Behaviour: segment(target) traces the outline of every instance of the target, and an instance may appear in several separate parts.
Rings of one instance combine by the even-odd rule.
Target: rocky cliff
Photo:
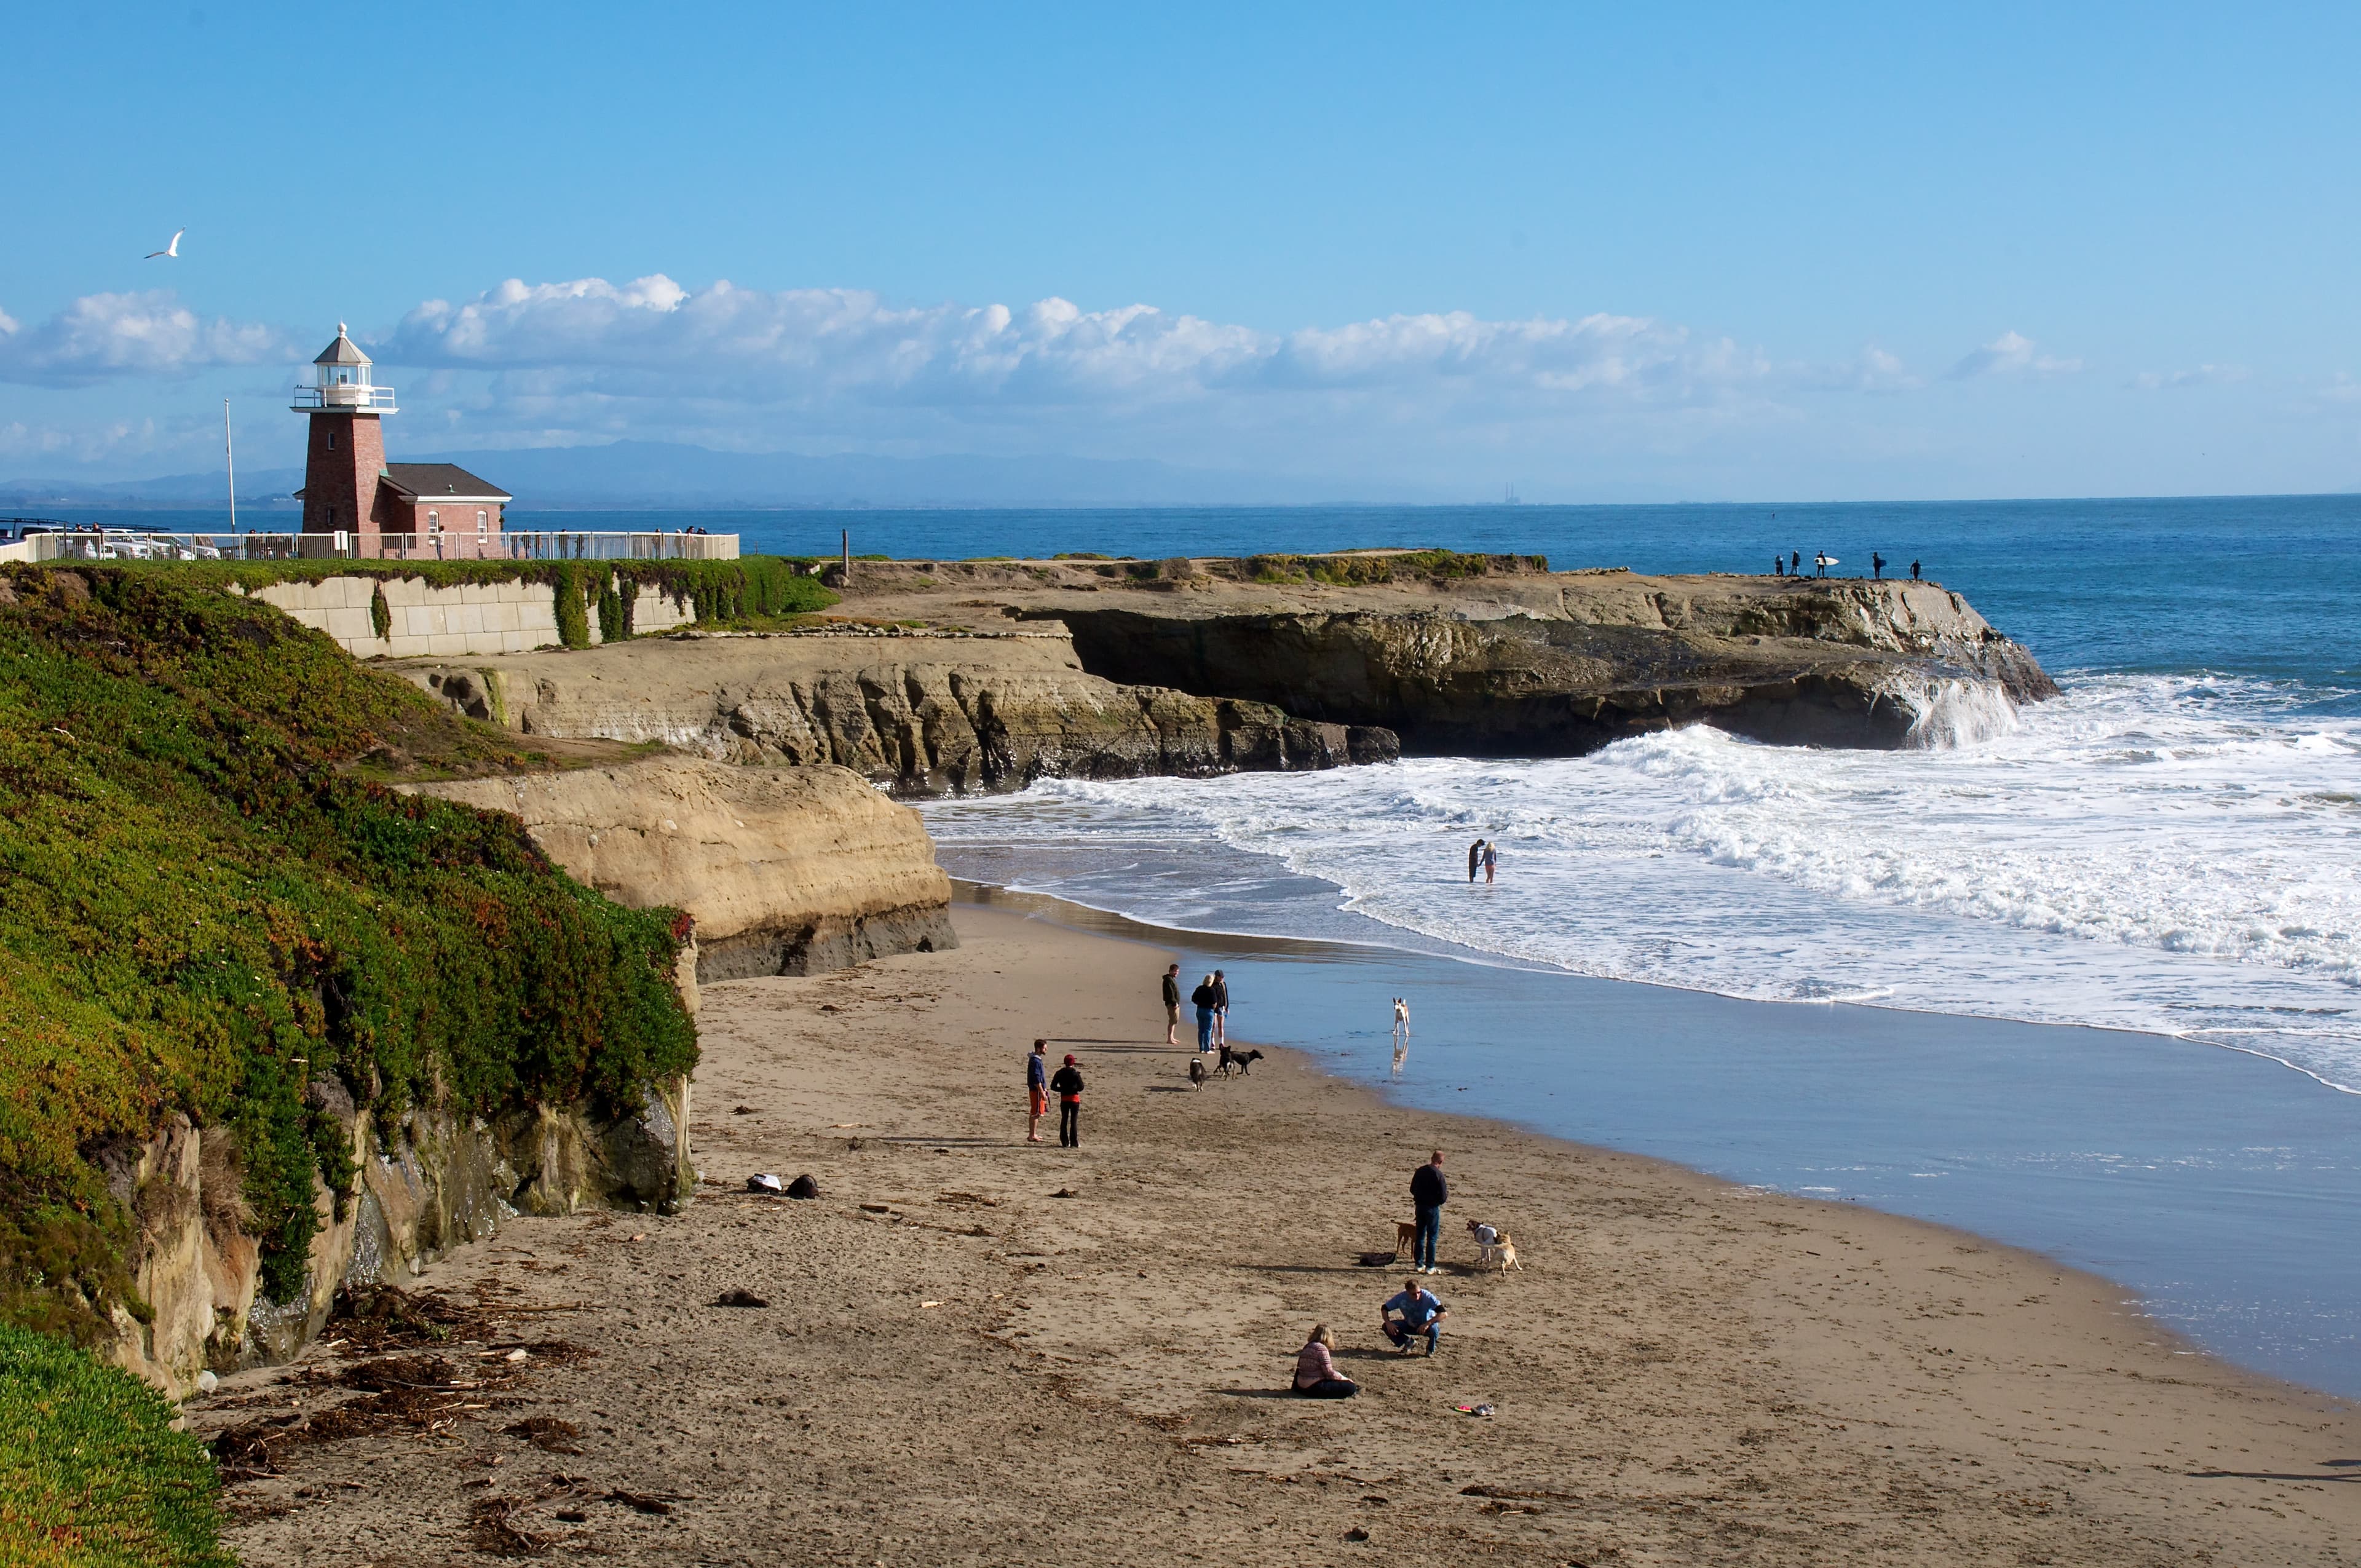
[[[664,755],[621,764],[418,785],[423,792],[520,817],[535,840],[575,878],[629,907],[680,907],[695,918],[695,978],[706,983],[762,974],[819,972],[888,954],[956,947],[948,915],[950,882],[934,862],[932,843],[916,813],[886,799],[848,770],[830,766],[741,766],[692,756]]]
[[[489,1120],[414,1110],[384,1127],[332,1077],[313,1081],[309,1105],[339,1126],[357,1170],[354,1189],[341,1199],[315,1184],[316,1221],[298,1289],[276,1302],[261,1293],[261,1245],[248,1231],[237,1142],[226,1126],[196,1127],[177,1113],[145,1141],[112,1140],[93,1151],[115,1197],[136,1222],[129,1271],[147,1316],[114,1306],[112,1358],[174,1395],[185,1394],[201,1373],[286,1360],[322,1331],[338,1290],[350,1285],[405,1281],[454,1246],[492,1235],[505,1213],[564,1214],[598,1207],[670,1212],[686,1200],[694,1182],[687,1141],[689,1085],[685,1076],[647,1092],[637,1114],[600,1121],[581,1106],[527,1106]]]
[[[1407,751],[1427,754],[1557,755],[1581,753],[1631,733],[1704,721],[1767,742],[1889,748],[1925,740],[1963,701],[2039,701],[2057,690],[2029,652],[1991,627],[1959,596],[1933,584],[1716,576],[1653,578],[1620,570],[1550,573],[1532,556],[1456,556],[1429,552],[1147,563],[856,563],[845,610],[935,623],[1055,622],[1068,629],[1081,666],[1108,679],[1271,703],[1309,720],[1391,729]]]
[[[661,741],[732,763],[838,764],[901,794],[916,795],[1017,789],[1042,776],[1100,778],[1323,768],[1397,755],[1396,737],[1378,726],[1306,721],[1269,703],[1217,692],[1194,695],[1157,684],[1109,682],[1085,671],[1062,627],[987,630],[838,624],[789,634],[670,637],[571,652],[554,651],[452,663],[414,661],[390,665],[462,711],[532,735]]]

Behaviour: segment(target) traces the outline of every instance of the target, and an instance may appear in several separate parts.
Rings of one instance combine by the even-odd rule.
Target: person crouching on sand
[[[1449,1314],[1438,1298],[1422,1288],[1417,1277],[1406,1279],[1404,1289],[1381,1305],[1381,1329],[1398,1350],[1406,1350],[1421,1333],[1425,1337],[1428,1355],[1434,1355],[1439,1346],[1440,1321]]]
[[[1028,1127],[1027,1140],[1029,1144],[1041,1142],[1038,1130],[1038,1120],[1047,1113],[1049,1076],[1046,1062],[1047,1039],[1037,1039],[1027,1058]]]
[[[1079,1147],[1078,1106],[1084,1088],[1083,1080],[1077,1070],[1075,1055],[1066,1054],[1060,1069],[1050,1079],[1049,1087],[1060,1097],[1060,1144],[1065,1147]]]
[[[1354,1397],[1360,1390],[1357,1383],[1338,1374],[1334,1363],[1334,1334],[1325,1324],[1314,1325],[1307,1342],[1300,1352],[1291,1390],[1297,1397],[1312,1398],[1345,1398]]]

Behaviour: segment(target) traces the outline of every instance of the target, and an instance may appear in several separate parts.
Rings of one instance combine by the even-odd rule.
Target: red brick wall
[[[375,527],[377,481],[385,466],[380,416],[339,412],[309,413],[302,529],[308,532],[345,531],[368,532]]]
[[[487,540],[498,539],[502,527],[502,510],[500,502],[477,502],[422,498],[414,502],[396,498],[389,489],[384,495],[381,509],[387,520],[381,525],[386,532],[416,534],[418,550],[431,554],[429,512],[440,513],[444,543],[444,559],[467,558],[475,553],[478,538],[475,516],[479,510],[487,513]]]

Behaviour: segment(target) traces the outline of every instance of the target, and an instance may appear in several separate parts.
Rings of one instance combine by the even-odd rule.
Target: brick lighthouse
[[[455,464],[389,464],[385,458],[381,417],[398,411],[394,389],[372,384],[372,361],[352,342],[342,322],[335,338],[315,359],[313,384],[296,387],[291,408],[309,419],[304,488],[294,494],[302,503],[302,530],[306,534],[344,533],[351,553],[368,558],[387,554],[457,559],[500,554],[502,511],[511,497]]]

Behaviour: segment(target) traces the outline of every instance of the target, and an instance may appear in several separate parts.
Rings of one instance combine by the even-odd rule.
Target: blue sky
[[[1056,453],[1336,478],[1340,494],[1485,497],[1513,478],[1532,499],[1870,498],[2304,490],[2361,487],[2361,319],[2353,309],[2361,8],[1662,6],[1268,8],[203,5],[14,16],[0,187],[0,476],[136,476],[212,466],[220,398],[233,397],[252,462],[293,461],[300,432],[276,392],[346,318],[403,390],[396,453],[653,437],[748,450]],[[179,261],[139,259],[186,224]]]

